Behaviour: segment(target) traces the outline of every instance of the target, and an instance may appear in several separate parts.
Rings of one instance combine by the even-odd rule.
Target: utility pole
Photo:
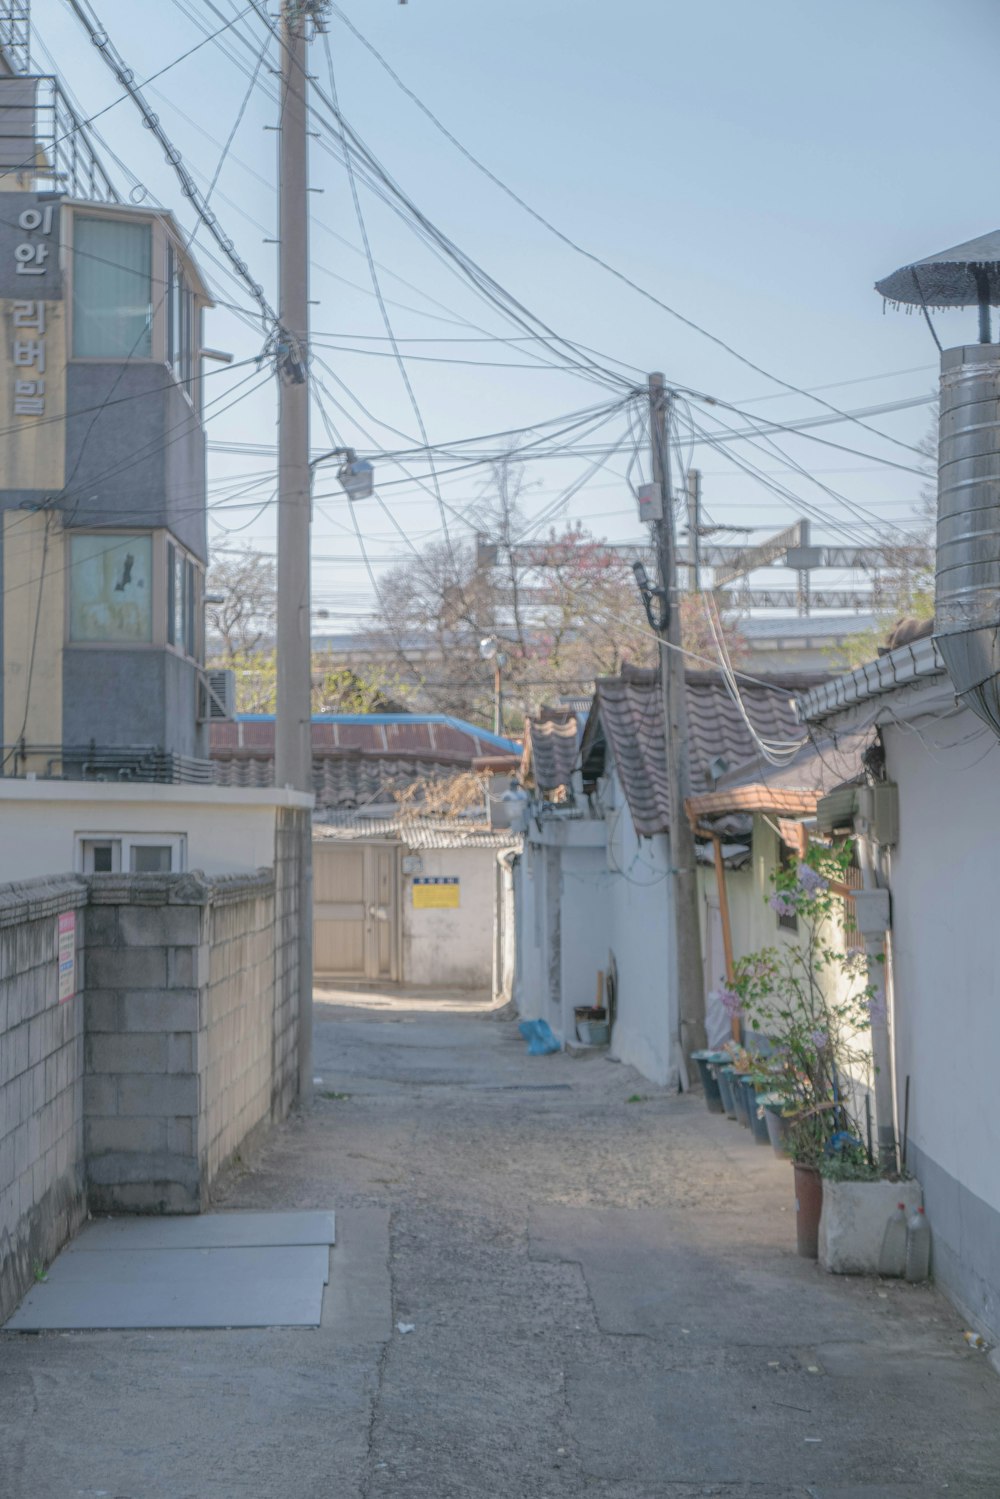
[[[310,586],[311,475],[309,462],[308,241],[307,30],[325,9],[325,0],[283,0],[281,14],[279,165],[279,323],[277,360],[279,389],[276,654],[277,658],[277,703],[275,745],[275,787],[312,792]],[[312,851],[310,822],[302,833],[299,854],[299,1099],[306,1103],[312,1094]]]
[[[662,517],[654,523],[661,595],[660,672],[663,700],[667,774],[670,802],[669,844],[671,865],[670,894],[680,1039],[686,1069],[692,1052],[706,1046],[705,1013],[694,836],[685,808],[690,786],[684,657],[681,650],[681,623],[678,600],[668,435],[669,400],[662,373],[652,373],[648,380],[653,479],[662,497]]]
[[[698,469],[690,469],[687,474],[687,490],[689,553],[691,561],[690,572],[693,591],[698,594],[701,590],[701,473]]]

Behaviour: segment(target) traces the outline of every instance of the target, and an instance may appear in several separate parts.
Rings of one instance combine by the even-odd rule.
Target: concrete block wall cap
[[[88,895],[87,882],[80,877],[67,876],[45,877],[0,886],[0,928],[12,926],[81,908],[87,904]]]
[[[209,887],[204,876],[196,872],[178,874],[95,874],[87,878],[91,903],[101,905],[161,905],[165,904],[204,905],[209,902]]]
[[[204,883],[208,902],[213,905],[234,902],[273,894],[275,887],[274,871],[266,866],[251,872],[211,876],[198,873],[197,878]]]

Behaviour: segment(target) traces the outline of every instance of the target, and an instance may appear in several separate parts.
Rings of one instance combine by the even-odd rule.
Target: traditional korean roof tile
[[[313,835],[315,839],[354,842],[372,839],[397,841],[412,849],[488,848],[492,849],[517,848],[521,842],[521,836],[508,829],[498,829],[457,819],[403,818],[369,818],[353,814],[332,814],[323,822],[314,824]]]
[[[379,802],[391,802],[394,794],[416,781],[437,779],[482,766],[476,763],[488,759],[490,770],[518,765],[519,744],[445,715],[372,714],[317,717],[313,722],[312,782],[318,808],[350,809]],[[274,785],[274,717],[243,715],[232,721],[211,724],[210,740],[215,782],[220,785],[261,788]]]
[[[571,708],[543,708],[537,717],[526,719],[524,746],[521,763],[521,778],[523,783],[544,792],[553,792],[569,784],[577,759],[578,745],[584,719]]]
[[[859,778],[863,769],[862,758],[873,741],[872,731],[837,736],[815,735],[787,765],[762,767],[757,763],[743,766],[721,777],[713,789],[690,797],[687,804],[690,816],[700,819],[728,813],[760,811],[793,817],[812,816],[820,798],[840,786]]]
[[[591,718],[580,749],[585,781],[602,774],[606,753],[611,753],[637,832],[646,837],[669,830],[670,798],[666,772],[662,696],[656,671],[625,666],[619,676],[599,679]],[[714,786],[713,763],[723,759],[727,771],[749,763],[766,769],[767,763],[758,753],[750,731],[719,672],[686,672],[690,777],[692,790],[697,793]],[[739,685],[741,701],[756,732],[763,737],[783,744],[804,738],[792,697],[825,679],[816,673],[772,675],[767,684],[741,680]]]

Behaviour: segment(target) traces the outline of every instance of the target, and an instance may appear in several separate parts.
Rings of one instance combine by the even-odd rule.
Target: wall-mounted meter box
[[[663,507],[661,486],[657,483],[650,483],[639,487],[637,494],[639,517],[641,521],[649,523],[663,520]]]

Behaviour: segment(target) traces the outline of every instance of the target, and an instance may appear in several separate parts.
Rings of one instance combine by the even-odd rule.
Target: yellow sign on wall
[[[418,909],[457,909],[460,905],[460,883],[458,877],[416,877],[413,882],[413,908]]]

